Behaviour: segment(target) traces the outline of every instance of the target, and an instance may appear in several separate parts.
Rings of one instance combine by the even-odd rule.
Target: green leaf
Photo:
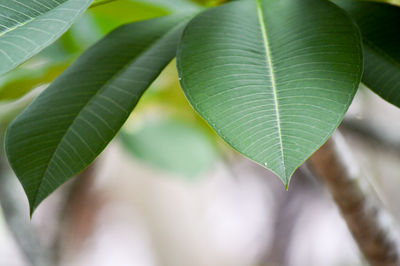
[[[346,10],[356,21],[361,31],[364,45],[364,73],[361,81],[372,90],[384,99],[400,108],[400,8],[383,4],[346,0],[344,1],[334,1]]]
[[[249,0],[232,2],[201,14],[191,21],[184,32],[178,54],[178,68],[182,86],[187,97],[193,106],[206,121],[215,129],[218,134],[234,148],[246,156],[276,173],[287,187],[294,170],[328,139],[342,119],[359,85],[362,69],[362,56],[359,33],[347,15],[332,3],[322,0]]]
[[[6,151],[11,165],[21,182],[28,197],[32,213],[42,200],[63,183],[89,165],[113,138],[125,121],[145,90],[174,56],[187,15],[175,15],[126,25],[115,30],[87,51],[61,75],[19,116],[12,123],[6,132]]]
[[[210,169],[218,159],[216,149],[211,139],[202,128],[186,121],[168,118],[160,121],[149,122],[144,125],[140,129],[133,132],[125,131],[121,132],[120,137],[124,146],[132,155],[154,167],[178,174],[189,179],[194,179]]]
[[[92,0],[34,0],[22,0],[16,1],[4,0],[0,0],[0,75],[14,68],[34,55],[53,42],[66,31],[77,17],[87,9]]]

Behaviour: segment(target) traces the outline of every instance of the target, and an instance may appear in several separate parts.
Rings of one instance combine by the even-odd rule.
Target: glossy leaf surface
[[[6,150],[11,165],[21,182],[29,199],[32,212],[44,198],[66,181],[89,165],[107,145],[123,124],[145,90],[165,66],[176,54],[177,45],[187,16],[175,15],[126,25],[114,31],[87,51],[46,89],[8,128],[6,138]]]
[[[80,14],[86,10],[93,0],[18,0],[0,0],[0,75],[14,68],[34,55],[52,43],[66,31]]]
[[[322,0],[246,0],[232,2],[201,14],[191,21],[185,31],[178,53],[178,66],[181,84],[188,99],[201,116],[207,120],[220,136],[238,151],[276,173],[287,186],[294,170],[328,139],[342,119],[359,85],[362,69],[362,56],[359,33],[347,15],[332,3]]]
[[[361,31],[364,44],[364,72],[362,80],[368,87],[383,98],[396,106],[400,107],[400,7],[390,6],[390,5],[358,1],[345,0],[336,2],[348,12],[356,21]]]

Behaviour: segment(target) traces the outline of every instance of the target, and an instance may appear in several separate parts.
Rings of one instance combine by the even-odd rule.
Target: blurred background
[[[1,153],[0,176],[0,266],[92,266],[278,266],[351,266],[366,265],[336,207],[322,185],[305,165],[300,167],[293,178],[289,191],[285,190],[280,180],[269,171],[238,154],[226,145],[189,106],[179,86],[174,62],[171,63],[146,93],[119,134],[103,153],[89,168],[63,186],[43,202],[30,221],[28,202],[21,186],[9,166],[5,154]],[[183,0],[118,0],[104,5],[92,6],[62,38],[39,54],[13,71],[0,77],[0,127],[3,134],[7,124],[41,92],[56,77],[87,48],[113,29],[125,23],[152,18],[194,7],[195,3]],[[400,220],[400,134],[400,111],[363,87],[359,91],[340,129],[344,135],[358,163],[374,188],[377,195],[396,219]],[[223,1],[197,1],[210,7]]]

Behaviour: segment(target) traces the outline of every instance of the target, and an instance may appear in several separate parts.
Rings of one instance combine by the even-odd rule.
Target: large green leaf
[[[356,21],[361,31],[364,44],[364,72],[362,80],[369,88],[386,100],[399,107],[400,107],[400,7],[390,6],[390,5],[357,1],[346,0],[344,1],[335,1],[349,13]]]
[[[224,140],[240,152],[276,173],[287,186],[295,169],[326,141],[341,121],[359,85],[362,69],[362,56],[359,33],[347,15],[332,3],[322,0],[247,0],[233,2],[201,14],[191,21],[184,32],[178,54],[178,66],[181,83],[187,97],[196,110],[203,116]]]
[[[6,136],[6,151],[11,165],[21,182],[29,199],[32,212],[42,200],[58,187],[93,161],[115,135],[123,124],[145,90],[165,66],[176,54],[177,45],[186,19],[186,15],[175,15],[126,25],[114,31],[87,51],[46,89],[8,128]]]
[[[53,42],[69,28],[73,22],[81,13],[85,11],[93,0],[19,0],[0,0],[0,74],[7,72],[34,55]]]

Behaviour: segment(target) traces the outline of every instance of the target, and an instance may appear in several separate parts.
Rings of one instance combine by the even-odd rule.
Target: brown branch
[[[359,248],[371,265],[400,265],[400,247],[397,229],[393,226],[391,217],[379,202],[367,181],[366,177],[362,175],[347,146],[342,136],[337,131],[327,143],[323,146],[310,158],[309,163],[316,174],[323,182],[328,189],[344,218]]]
[[[70,185],[66,194],[63,202],[60,207],[62,210],[59,216],[59,229],[53,241],[53,245],[54,261],[61,265],[62,263],[63,259],[76,255],[83,247],[86,242],[92,235],[95,226],[97,215],[104,203],[103,198],[92,189],[95,182],[96,172],[96,161],[76,177]]]

